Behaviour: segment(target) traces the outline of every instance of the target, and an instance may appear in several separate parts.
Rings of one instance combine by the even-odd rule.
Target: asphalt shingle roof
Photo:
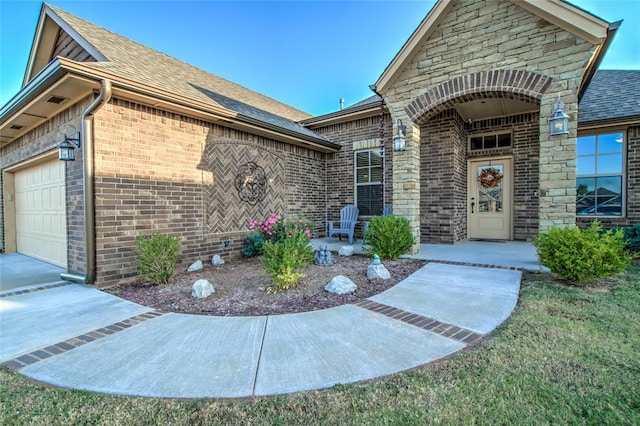
[[[640,70],[598,70],[592,79],[579,104],[579,116],[578,120],[580,124],[602,121],[613,121],[628,118],[640,118]]]
[[[270,125],[322,140],[327,140],[320,135],[304,127],[296,122],[309,118],[309,114],[203,70],[131,40],[77,17],[51,5],[46,5],[98,51],[109,60],[105,62],[85,62],[85,66],[112,73],[118,76],[162,90],[229,110]]]

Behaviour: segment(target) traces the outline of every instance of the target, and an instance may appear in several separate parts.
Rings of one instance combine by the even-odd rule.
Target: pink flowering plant
[[[313,249],[310,244],[312,224],[301,215],[292,220],[286,220],[281,214],[271,213],[265,221],[249,221],[249,228],[257,232],[245,239],[245,247],[242,252],[246,256],[261,254],[263,265],[267,274],[271,279],[274,285],[267,290],[274,291],[280,291],[295,286],[304,275],[300,271],[311,263],[314,257]]]

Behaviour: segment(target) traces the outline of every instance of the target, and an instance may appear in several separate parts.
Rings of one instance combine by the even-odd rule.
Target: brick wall
[[[598,221],[605,227],[608,228],[632,226],[640,222],[640,183],[640,126],[626,128],[627,143],[625,179],[626,205],[624,217],[597,217]],[[581,227],[587,227],[596,218],[592,217],[577,216],[577,225]]]
[[[242,240],[249,232],[247,221],[266,218],[272,210],[290,217],[302,212],[320,228],[324,229],[324,187],[318,184],[324,181],[326,162],[323,154],[240,131],[113,98],[97,115],[95,121],[96,146],[95,153],[97,284],[102,287],[135,277],[137,267],[134,243],[136,236],[156,232],[181,238],[180,268],[198,259],[209,261],[214,253],[226,257],[237,256],[242,246]],[[234,183],[240,166],[252,160],[265,170],[268,182],[264,200],[251,204],[241,201]],[[230,239],[229,247],[223,250],[222,242]]]
[[[339,213],[341,208],[349,204],[354,204],[354,190],[355,186],[354,175],[354,146],[380,146],[384,146],[384,171],[385,175],[384,192],[384,205],[391,204],[393,199],[393,165],[392,161],[393,151],[393,145],[392,127],[389,115],[385,113],[382,118],[382,138],[384,142],[380,142],[381,131],[380,116],[376,115],[366,118],[338,123],[326,126],[312,127],[313,130],[335,143],[341,145],[341,149],[337,154],[332,154],[327,162],[327,214],[328,220],[339,220]],[[361,237],[361,229],[356,228],[357,235]]]

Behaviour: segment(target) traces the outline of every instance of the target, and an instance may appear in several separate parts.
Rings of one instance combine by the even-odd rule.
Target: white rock
[[[211,263],[213,265],[221,265],[225,263],[224,260],[221,259],[220,255],[217,255],[217,254],[213,256]]]
[[[215,292],[214,288],[208,280],[204,279],[201,279],[194,282],[192,289],[192,297],[198,298],[200,299],[205,298],[209,296]]]
[[[383,264],[375,264],[371,263],[373,264],[368,265],[367,272],[367,277],[371,279],[390,279],[391,277],[389,272]]]
[[[343,246],[339,248],[338,254],[342,256],[349,256],[353,255],[354,250],[353,246],[352,246],[346,245],[348,246]]]
[[[203,269],[203,264],[201,260],[197,260],[197,261],[193,263],[188,267],[187,271],[190,272],[191,272]]]
[[[338,294],[342,294],[353,293],[357,288],[356,284],[351,280],[344,276],[340,275],[335,277],[325,286],[325,290],[332,293]]]

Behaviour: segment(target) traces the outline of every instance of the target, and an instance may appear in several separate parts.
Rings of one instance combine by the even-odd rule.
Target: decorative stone
[[[215,254],[212,258],[211,264],[215,266],[224,264],[225,263],[224,260],[221,259],[220,255]]]
[[[371,264],[368,265],[367,272],[367,277],[370,279],[390,279],[391,277],[389,272],[383,264],[382,264],[378,255],[374,255],[374,258]]]
[[[190,272],[197,271],[203,269],[203,264],[201,260],[197,260],[197,261],[193,263],[188,267],[187,271]]]
[[[204,279],[201,279],[194,282],[192,289],[192,297],[198,298],[200,299],[205,298],[209,296],[215,292],[214,288],[208,280]]]
[[[315,265],[333,265],[333,260],[331,252],[329,249],[328,245],[324,245],[319,248],[315,253]]]
[[[353,255],[354,250],[353,246],[352,246],[346,245],[348,246],[344,246],[340,247],[338,254],[342,256],[349,256]]]
[[[357,288],[356,284],[351,280],[344,276],[340,275],[335,277],[325,286],[325,290],[331,293],[338,294],[342,294],[353,293]]]

